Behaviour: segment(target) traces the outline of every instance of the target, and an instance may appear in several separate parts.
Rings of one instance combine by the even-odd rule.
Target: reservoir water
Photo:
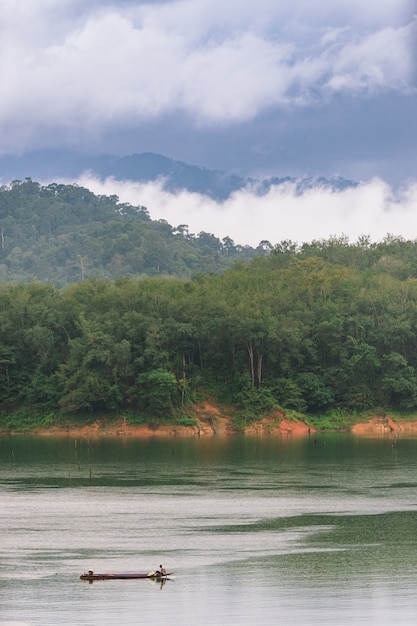
[[[399,440],[394,448],[390,441],[332,434],[299,439],[261,438],[238,436],[194,439],[104,440],[94,441],[28,437],[0,437],[0,625],[15,626],[181,625],[250,626],[267,623],[286,625],[415,625],[417,618],[417,439]],[[79,575],[90,568],[97,572],[148,572],[162,564],[175,575],[163,584],[149,580],[80,581]]]

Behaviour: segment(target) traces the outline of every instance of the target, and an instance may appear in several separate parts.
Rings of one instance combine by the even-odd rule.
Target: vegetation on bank
[[[265,243],[247,259],[231,262],[232,257],[243,252],[228,239],[202,245],[199,264],[190,263],[184,273],[184,258],[192,259],[206,234],[190,237],[184,224],[175,230],[166,223],[151,222],[145,208],[119,204],[116,198],[98,197],[76,186],[52,185],[43,188],[29,180],[0,190],[0,270],[7,279],[37,277],[36,281],[3,280],[0,284],[0,427],[14,430],[70,422],[83,424],[100,416],[155,423],[193,421],[193,408],[205,393],[231,408],[236,429],[242,429],[256,419],[280,410],[321,428],[342,428],[366,414],[396,411],[407,417],[417,411],[417,242],[389,236],[377,244],[364,237],[352,245],[344,236],[300,245],[287,240],[273,246]],[[142,260],[152,258],[153,265],[125,265],[135,249]],[[111,281],[102,268],[119,263],[120,276]],[[98,276],[90,276],[86,253],[96,265]],[[155,243],[155,232],[167,237],[162,248]],[[203,263],[204,269],[184,279]]]
[[[394,438],[400,432],[417,434],[417,413],[402,413],[394,411],[376,413],[372,411],[358,412],[346,412],[333,409],[322,414],[308,415],[291,410],[276,409],[267,415],[251,415],[244,411],[236,411],[235,407],[220,406],[210,397],[210,411],[200,404],[190,405],[184,410],[155,416],[127,411],[115,412],[80,412],[76,414],[64,414],[58,410],[47,414],[39,413],[28,408],[20,408],[10,414],[0,414],[0,434],[67,434],[83,432],[87,436],[102,434],[103,435],[156,434],[179,433],[187,434],[244,433],[272,433],[306,435],[318,432],[349,432],[359,426],[362,433],[390,434]]]
[[[21,419],[34,422],[68,418],[81,422],[100,414],[136,416],[148,421],[189,418],[188,411],[203,393],[210,393],[219,401],[234,407],[241,425],[277,409],[293,411],[319,425],[346,423],[346,415],[361,415],[370,411],[398,411],[405,415],[417,411],[417,257],[414,243],[393,239],[374,247],[366,243],[352,245],[342,240],[319,242],[302,251],[278,245],[269,256],[256,258],[250,263],[238,263],[219,275],[199,275],[190,280],[152,278],[90,279],[63,288],[36,282],[21,284],[0,283],[0,410],[3,422]]]

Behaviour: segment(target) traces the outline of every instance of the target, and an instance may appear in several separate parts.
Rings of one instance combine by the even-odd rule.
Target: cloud
[[[77,141],[84,136],[98,136],[111,126],[131,126],[178,112],[185,113],[196,126],[229,125],[251,120],[274,107],[280,108],[316,106],[335,94],[361,95],[389,90],[404,92],[414,89],[413,62],[415,29],[409,0],[359,2],[290,0],[278,3],[274,0],[259,0],[255,3],[213,0],[188,0],[157,3],[102,2],[83,3],[78,0],[45,0],[17,5],[11,0],[4,0],[0,12],[0,26],[2,30],[0,125],[3,153],[41,140],[43,135],[58,135]]]
[[[184,192],[173,194],[163,190],[162,182],[143,184],[119,181],[109,178],[103,182],[85,173],[77,182],[98,194],[119,196],[120,201],[138,205],[146,206],[152,219],[164,219],[173,226],[187,224],[191,233],[197,234],[202,231],[212,233],[221,239],[228,235],[238,244],[256,246],[263,240],[269,240],[273,245],[285,239],[290,239],[299,243],[336,236],[346,235],[354,242],[362,235],[369,235],[373,241],[381,241],[388,233],[410,239],[417,239],[417,183],[411,183],[396,194],[385,182],[379,179],[372,180],[357,187],[338,192],[319,187],[308,190],[300,195],[293,184],[272,187],[267,195],[260,197],[249,188],[236,193],[226,201],[220,203],[199,194]]]
[[[413,24],[398,29],[386,28],[361,38],[349,36],[350,33],[344,32],[338,41],[328,47],[327,53],[334,47],[336,49],[327,86],[334,91],[348,90],[353,91],[372,91],[382,88],[411,90],[413,86],[413,76],[414,60],[411,53],[413,41],[415,34],[415,24]]]

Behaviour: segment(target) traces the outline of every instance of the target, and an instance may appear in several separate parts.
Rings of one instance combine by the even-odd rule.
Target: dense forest
[[[189,233],[187,225],[172,226],[163,220],[152,220],[146,208],[119,202],[118,196],[98,196],[86,189],[75,185],[53,184],[42,186],[28,178],[24,182],[15,181],[8,186],[0,187],[0,280],[13,281],[37,280],[56,284],[61,286],[91,277],[114,279],[123,276],[141,276],[172,275],[189,278],[196,272],[220,272],[237,259],[247,260],[268,251],[272,245],[268,242],[261,242],[257,248],[235,244],[229,236],[221,240],[210,233],[201,232],[196,235]]]
[[[169,415],[186,415],[187,409],[204,390],[238,408],[245,420],[279,407],[309,415],[325,415],[328,410],[353,411],[379,410],[415,411],[417,407],[417,243],[389,236],[381,243],[371,243],[367,236],[352,244],[343,237],[300,245],[287,240],[276,245],[270,254],[235,263],[221,273],[197,274],[190,279],[154,277],[89,278],[63,287],[42,282],[0,283],[0,400],[2,416],[20,413],[51,421],[65,414],[81,420],[103,412],[164,420]]]

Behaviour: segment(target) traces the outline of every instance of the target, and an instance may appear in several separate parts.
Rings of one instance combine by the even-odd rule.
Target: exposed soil
[[[274,413],[252,424],[245,430],[245,434],[260,435],[276,434],[287,437],[292,436],[304,436],[309,434],[315,432],[315,428],[310,427],[301,421],[293,421],[286,418],[284,414],[276,410]]]
[[[375,416],[365,423],[358,423],[351,428],[352,433],[359,435],[366,435],[390,437],[394,438],[402,434],[417,435],[417,420],[407,421],[395,421],[388,416]]]

